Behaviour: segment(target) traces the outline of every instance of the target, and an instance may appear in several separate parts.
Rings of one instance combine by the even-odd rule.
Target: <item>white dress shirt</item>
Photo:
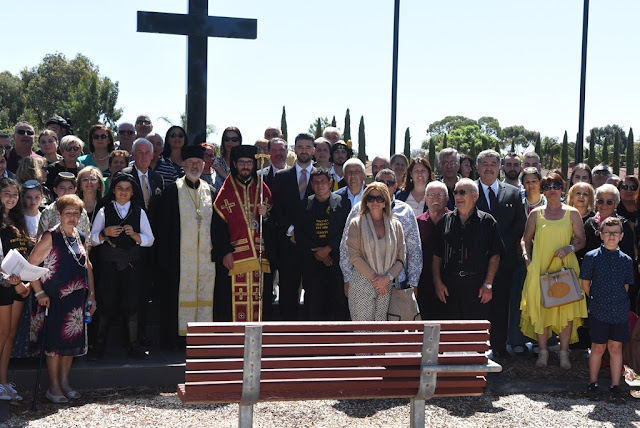
[[[141,209],[140,226],[140,230],[139,234],[141,238],[141,242],[139,245],[143,247],[149,247],[153,245],[154,241],[154,236],[150,226],[149,221],[144,209]],[[95,218],[91,231],[91,239],[94,246],[100,245],[103,241],[100,240],[99,234],[104,229],[105,223],[104,207],[99,210],[99,211]],[[120,212],[128,213],[131,203],[132,202],[128,202],[124,205],[120,205],[115,201],[111,202],[115,205],[116,211],[122,219]]]

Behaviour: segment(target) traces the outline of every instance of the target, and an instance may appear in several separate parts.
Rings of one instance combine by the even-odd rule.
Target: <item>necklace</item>
[[[95,152],[94,154],[93,152],[92,157],[94,160],[95,161],[102,161],[108,158],[109,158],[110,154],[108,152],[107,155],[101,158],[97,158],[95,155]]]
[[[191,187],[189,187],[186,183],[186,179],[185,181],[185,185],[186,185],[188,189],[188,193],[193,204],[196,212],[196,216],[195,218],[197,222],[198,228],[199,229],[203,218],[200,212],[200,208],[199,204],[200,200],[198,193],[198,189],[193,188],[193,196],[191,192]]]
[[[85,255],[77,232],[74,227],[73,236],[73,240],[68,237],[61,225],[59,228],[69,252],[80,267],[86,268],[87,264],[87,260],[85,256],[84,261],[81,263],[80,261]],[[79,254],[76,254],[73,248],[73,244],[77,244]]]

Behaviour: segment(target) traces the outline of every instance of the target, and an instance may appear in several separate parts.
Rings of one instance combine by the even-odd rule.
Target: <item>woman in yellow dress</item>
[[[579,266],[575,253],[585,246],[585,234],[580,214],[576,209],[560,202],[565,183],[557,173],[550,173],[539,182],[548,204],[534,209],[528,218],[521,243],[524,259],[527,266],[527,274],[520,307],[522,312],[520,326],[522,331],[526,336],[537,339],[540,348],[536,365],[540,367],[546,367],[548,358],[547,340],[553,332],[558,333],[560,340],[559,358],[561,367],[567,369],[571,368],[568,353],[569,344],[578,341],[577,329],[582,325],[582,318],[588,317],[585,299],[553,308],[544,308],[541,303],[540,276],[545,273],[550,263],[549,272],[558,272],[563,266],[573,269],[578,276]]]

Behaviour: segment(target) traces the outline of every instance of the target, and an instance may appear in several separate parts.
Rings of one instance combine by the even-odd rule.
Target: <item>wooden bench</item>
[[[410,322],[295,322],[241,323],[188,323],[185,383],[178,385],[178,395],[184,404],[220,403],[240,403],[239,427],[251,427],[253,420],[253,405],[259,401],[385,398],[411,398],[411,427],[423,427],[425,419],[425,401],[433,396],[458,396],[481,395],[486,384],[486,372],[499,372],[502,367],[487,358],[490,322],[486,321],[414,321]]]

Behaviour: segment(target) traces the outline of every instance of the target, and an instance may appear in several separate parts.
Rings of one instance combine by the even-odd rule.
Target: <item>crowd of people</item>
[[[422,320],[490,319],[493,357],[522,356],[535,351],[539,368],[548,365],[550,343],[558,336],[560,367],[570,368],[569,350],[572,343],[592,348],[590,396],[597,396],[597,369],[606,346],[611,356],[612,373],[621,371],[621,343],[629,341],[628,311],[637,311],[638,281],[638,177],[615,177],[608,165],[575,165],[567,184],[558,170],[542,174],[539,155],[482,151],[475,159],[452,148],[441,149],[433,166],[424,157],[376,156],[371,163],[371,178],[337,128],[329,127],[319,139],[305,132],[295,136],[292,152],[279,129],[270,126],[254,144],[245,144],[240,129],[230,126],[223,131],[218,154],[213,144],[187,145],[187,133],[181,126],[171,126],[164,136],[154,133],[151,118],[141,114],[134,123],[119,123],[116,134],[104,124],[91,127],[86,145],[65,119],[55,115],[37,136],[32,124],[16,123],[13,136],[0,133],[0,258],[14,248],[31,263],[49,268],[41,280],[28,283],[4,272],[0,278],[0,399],[22,399],[8,377],[9,358],[46,355],[50,384],[45,396],[56,404],[79,398],[69,379],[73,357],[87,354],[89,360],[103,359],[112,325],[122,325],[130,359],[150,358],[147,333],[150,299],[160,300],[162,345],[173,349],[183,346],[188,321],[240,322],[281,319],[386,321],[393,289],[413,290]],[[587,298],[554,307],[545,307],[541,299],[540,276],[564,267],[579,273]],[[613,375],[611,395],[620,401],[619,378]]]

